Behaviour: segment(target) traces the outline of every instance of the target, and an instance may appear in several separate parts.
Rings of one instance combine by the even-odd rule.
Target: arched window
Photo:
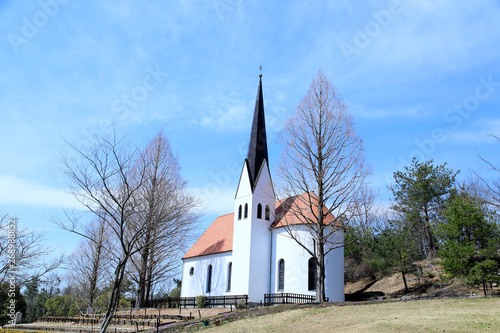
[[[262,205],[259,203],[257,207],[257,217],[258,219],[262,219]]]
[[[206,292],[209,293],[211,292],[212,273],[212,265],[210,265],[208,266],[207,279],[207,285]]]
[[[317,276],[317,271],[316,260],[312,257],[311,257],[308,262],[308,290],[310,291],[314,291],[316,290]]]
[[[268,205],[266,205],[265,210],[265,220],[270,220],[270,209]]]
[[[284,281],[285,269],[285,263],[283,259],[280,259],[278,263],[278,291],[283,291],[284,289],[284,285],[285,279]]]
[[[238,212],[238,220],[241,220],[242,216],[242,207],[243,206],[239,205]]]
[[[248,216],[248,204],[245,204],[244,211],[244,218],[247,218]]]
[[[228,275],[227,284],[227,290],[228,292],[231,291],[231,285],[232,269],[232,262],[229,262],[228,267],[228,272],[227,277]]]

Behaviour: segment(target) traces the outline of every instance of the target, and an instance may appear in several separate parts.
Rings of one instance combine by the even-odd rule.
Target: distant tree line
[[[369,208],[364,216],[346,227],[346,243],[345,250],[346,268],[345,273],[347,281],[354,281],[360,278],[369,276],[373,278],[398,272],[402,275],[405,291],[409,290],[406,276],[410,273],[416,273],[419,267],[414,263],[424,259],[431,262],[439,258],[445,273],[440,279],[447,280],[455,277],[464,278],[471,284],[482,285],[485,296],[487,287],[500,280],[500,235],[498,207],[500,202],[498,182],[489,182],[475,174],[467,181],[457,184],[456,177],[459,171],[454,171],[445,164],[436,165],[433,160],[421,162],[415,159],[405,169],[394,173],[394,184],[389,187],[393,195],[391,209],[373,209],[373,195],[363,201]]]

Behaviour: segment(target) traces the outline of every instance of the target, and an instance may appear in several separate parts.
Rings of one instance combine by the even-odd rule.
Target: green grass
[[[221,320],[221,326],[215,327],[212,321],[207,328],[200,324],[194,324],[185,331],[213,330],[215,332],[327,332],[500,332],[500,298],[476,298],[474,299],[442,299],[400,302],[388,302],[339,306],[330,304],[324,305],[283,306],[253,309],[234,313],[229,317]]]

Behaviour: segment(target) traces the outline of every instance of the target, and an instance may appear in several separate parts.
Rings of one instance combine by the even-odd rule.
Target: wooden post
[[[199,308],[198,310],[199,314],[199,318],[201,318],[201,312]]]

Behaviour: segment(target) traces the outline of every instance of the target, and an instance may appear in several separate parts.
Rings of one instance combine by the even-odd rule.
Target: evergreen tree
[[[400,221],[389,221],[388,227],[384,229],[375,237],[374,254],[374,258],[367,260],[370,264],[384,275],[388,275],[394,272],[400,272],[404,283],[405,292],[410,291],[406,279],[407,274],[414,272],[416,269],[415,261],[418,260],[418,245],[411,229],[406,225]]]
[[[482,284],[483,288],[484,296],[486,296],[486,283],[491,284],[495,282],[500,282],[499,265],[496,261],[489,259],[476,264],[471,270],[469,274],[469,281],[473,284]]]
[[[2,283],[0,286],[0,290],[3,290],[0,293],[0,325],[8,324],[9,320],[15,319],[15,313],[20,312],[25,313],[26,309],[26,304],[23,295],[22,295],[18,286],[14,287],[14,289],[10,289],[10,283]],[[14,314],[14,317],[11,315]]]
[[[393,194],[395,203],[392,207],[395,211],[402,213],[408,223],[408,227],[412,230],[420,248],[420,253],[422,258],[432,258],[436,256],[437,247],[436,238],[434,232],[435,225],[440,221],[440,214],[450,190],[454,187],[455,182],[455,178],[458,172],[454,172],[444,164],[435,166],[432,160],[425,162],[419,162],[414,158],[410,166],[406,167],[404,172],[399,171],[394,173],[395,184],[389,187]]]
[[[463,191],[452,196],[448,201],[447,207],[442,211],[446,221],[438,227],[442,243],[442,249],[438,252],[443,261],[443,266],[446,272],[452,276],[469,276],[472,268],[479,263],[489,259],[494,259],[498,260],[498,251],[500,248],[500,230],[495,215],[488,211],[486,207],[480,204],[476,199],[466,192]]]

